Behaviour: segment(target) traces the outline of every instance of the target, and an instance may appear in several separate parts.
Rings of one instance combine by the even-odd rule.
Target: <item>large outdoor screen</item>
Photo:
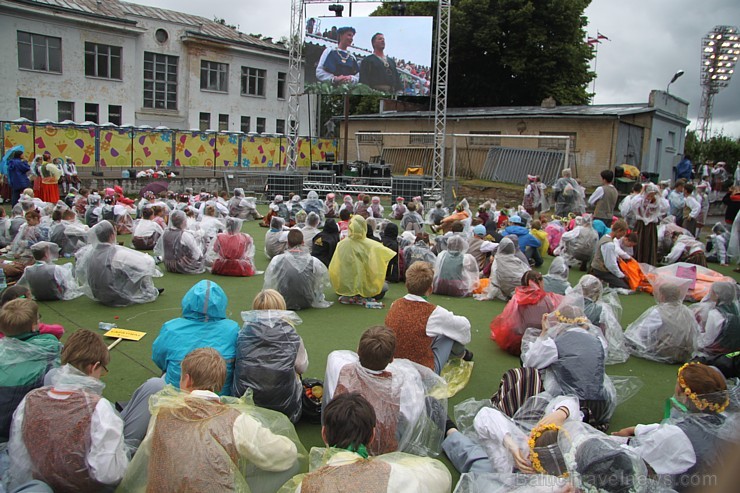
[[[429,96],[432,70],[432,17],[315,17],[307,20],[304,51],[305,59],[305,84],[307,92],[322,94],[374,94],[420,96]]]

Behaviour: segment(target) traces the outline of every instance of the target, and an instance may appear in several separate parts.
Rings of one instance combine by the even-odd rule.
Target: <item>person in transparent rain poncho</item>
[[[708,236],[706,258],[707,262],[718,263],[723,266],[729,265],[728,252],[727,250],[729,245],[730,234],[724,224],[717,222],[712,228],[712,234]]]
[[[284,297],[287,308],[293,310],[298,310],[308,308],[327,308],[332,304],[324,299],[324,291],[330,284],[327,269],[321,261],[310,254],[304,245],[301,230],[291,229],[288,233],[288,249],[283,253],[274,257],[269,264],[265,272],[263,289],[273,289],[277,291]]]
[[[11,487],[26,482],[32,478],[44,481],[56,492],[109,491],[121,480],[129,464],[129,458],[145,436],[150,417],[148,406],[148,398],[163,388],[162,379],[151,378],[137,389],[119,415],[110,402],[101,395],[105,385],[100,379],[107,371],[110,360],[109,350],[100,335],[85,329],[79,329],[68,338],[61,355],[62,366],[47,373],[44,386],[28,393],[15,411],[8,446],[11,461],[10,472]]]
[[[556,202],[555,213],[557,216],[564,217],[571,213],[578,213],[585,204],[580,185],[573,177],[570,168],[562,169],[560,178],[553,184],[553,197]]]
[[[599,239],[598,234],[592,225],[592,218],[590,214],[586,214],[575,218],[576,226],[574,229],[563,234],[560,240],[559,247],[554,253],[563,257],[570,266],[579,265],[581,270],[585,271],[594,254],[594,247]]]
[[[187,274],[200,274],[205,272],[205,262],[204,247],[201,237],[187,228],[187,217],[184,211],[174,211],[170,216],[169,225],[155,247],[154,252],[157,257],[161,258],[168,272]]]
[[[146,303],[156,300],[160,292],[154,285],[152,279],[164,275],[156,267],[153,257],[126,247],[117,245],[115,228],[106,220],[91,228],[88,238],[88,245],[76,253],[76,262],[75,275],[85,294],[92,299],[109,306],[126,306],[131,304]]]
[[[306,220],[306,224],[301,229],[304,239],[304,244],[310,249],[314,238],[322,231],[318,228],[321,222],[321,218],[319,214],[312,211],[307,214]]]
[[[153,250],[160,238],[164,232],[163,228],[158,224],[152,220],[154,213],[152,208],[147,207],[142,210],[142,218],[135,221],[132,242],[133,247],[137,250]]]
[[[556,294],[565,295],[568,289],[572,288],[568,279],[569,275],[569,267],[562,257],[555,257],[551,263],[547,274],[543,276],[544,284],[543,289],[547,292],[551,292]]]
[[[253,197],[245,197],[243,188],[234,188],[234,195],[227,203],[228,212],[229,216],[245,220],[260,220],[264,217],[257,211],[256,204],[256,199]]]
[[[477,261],[472,255],[466,253],[468,249],[467,241],[462,236],[452,236],[447,243],[447,250],[440,253],[436,260],[435,267],[435,275],[433,285],[433,293],[438,294],[459,297],[469,296],[479,285],[479,273]]]
[[[698,347],[700,328],[691,310],[682,303],[691,285],[691,281],[666,275],[653,282],[653,296],[658,304],[649,308],[626,328],[625,337],[629,351],[639,357],[663,363],[682,363],[690,359]]]
[[[521,278],[521,285],[516,288],[513,297],[508,302],[502,312],[493,319],[490,325],[491,331],[491,337],[501,349],[515,356],[519,356],[521,352],[521,342],[524,332],[529,328],[541,329],[544,315],[555,310],[562,300],[562,296],[544,291],[543,286],[543,277],[538,271],[530,270]]]
[[[309,472],[295,477],[281,488],[279,493],[309,493],[334,491],[364,493],[389,493],[406,492],[449,493],[451,486],[451,475],[443,463],[435,459],[399,452],[370,456],[367,451],[377,432],[377,414],[369,400],[358,393],[346,393],[336,397],[323,410],[322,438],[327,448],[315,448],[311,449]]]
[[[60,364],[60,355],[61,347],[58,339],[51,333],[39,333],[38,305],[30,299],[16,299],[8,302],[0,312],[0,331],[5,336],[0,339],[0,444],[8,441],[13,413],[26,394],[43,385],[46,373]],[[3,464],[6,457],[5,450],[0,449],[0,478],[3,474]]]
[[[367,445],[370,455],[377,455],[399,451],[425,456],[433,456],[439,453],[447,413],[446,382],[430,369],[405,359],[393,359],[396,338],[392,330],[382,325],[368,328],[361,336],[357,353],[345,350],[333,351],[328,355],[322,406],[326,407],[338,395],[356,391],[371,402],[377,417],[374,440]]]
[[[517,249],[513,241],[509,238],[504,238],[499,244],[495,254],[491,270],[489,286],[484,291],[481,295],[476,295],[476,299],[485,300],[500,299],[506,301],[511,298],[517,286],[521,285],[521,280],[523,275],[530,270],[529,264],[521,260],[517,255]]]
[[[287,480],[306,467],[307,452],[300,442],[292,424],[282,414],[257,407],[246,399],[220,398],[217,393],[225,382],[226,366],[222,357],[213,348],[201,348],[190,352],[182,362],[181,392],[169,386],[151,398],[152,418],[148,434],[131,463],[124,479],[117,491],[126,492],[156,491],[163,493],[190,491],[222,491],[245,492],[275,491]]]
[[[246,277],[255,275],[254,258],[255,249],[253,240],[251,236],[241,232],[242,220],[237,218],[226,217],[226,231],[218,234],[210,244],[206,256],[206,264],[210,266],[211,273],[218,275]]]
[[[284,252],[287,247],[287,237],[288,231],[285,225],[285,220],[282,218],[274,215],[270,220],[269,230],[265,234],[264,249],[264,253],[267,258],[270,259]]]
[[[693,362],[684,364],[678,370],[674,395],[666,401],[664,420],[660,423],[644,424],[624,428],[613,434],[626,440],[625,446],[643,459],[655,473],[662,484],[666,484],[680,491],[689,491],[697,480],[722,470],[733,447],[740,439],[738,420],[739,407],[737,386],[730,387],[722,374],[715,367]]]
[[[211,204],[205,206],[203,213],[195,224],[195,228],[202,236],[202,240],[205,244],[210,245],[218,234],[224,231],[225,227],[225,221],[217,216],[218,212],[215,206]]]
[[[703,301],[690,306],[700,327],[699,344],[698,353],[705,357],[715,357],[740,351],[740,305],[738,301],[736,285],[730,282],[713,282],[710,291]]]
[[[648,465],[631,447],[625,446],[613,437],[605,434],[582,422],[565,423],[558,435],[557,445],[568,471],[573,488],[584,493],[670,493],[675,491],[663,482],[652,478]]]
[[[17,259],[32,259],[30,247],[37,242],[49,240],[49,225],[48,221],[43,221],[39,212],[34,210],[25,213],[26,222],[21,226],[10,247],[10,254]]]
[[[245,311],[241,314],[244,324],[238,336],[234,380],[232,390],[233,396],[242,396],[250,389],[255,405],[283,413],[294,423],[300,419],[302,412],[303,387],[301,383],[301,375],[308,369],[309,359],[302,339],[295,329],[302,321],[298,315],[286,309],[285,300],[276,290],[262,290],[254,299],[251,311]]]
[[[70,263],[58,266],[54,263],[59,257],[59,245],[49,242],[39,242],[32,246],[31,250],[36,263],[26,268],[17,284],[29,287],[34,299],[41,301],[70,300],[83,295],[82,291],[78,286],[74,274],[74,266]]]
[[[565,297],[556,311],[543,317],[542,330],[527,329],[522,339],[522,352],[521,356],[523,368],[513,370],[522,372],[522,377],[513,385],[505,385],[506,374],[496,395],[492,398],[492,402],[507,415],[511,415],[517,411],[529,391],[535,394],[543,390],[554,396],[561,395],[576,395],[580,401],[580,407],[585,416],[584,420],[600,429],[606,429],[617,403],[616,388],[605,372],[608,344],[600,329],[591,324],[585,315],[583,298],[575,293]]]
[[[323,221],[326,209],[325,208],[325,203],[319,197],[317,191],[312,190],[307,193],[307,197],[301,204],[303,209],[309,215],[312,211],[320,217],[320,222],[323,223]]]
[[[623,331],[620,321],[622,313],[622,307],[618,297],[613,291],[604,292],[602,282],[594,276],[588,274],[583,276],[572,290],[583,297],[584,305],[584,312],[593,326],[600,328],[608,343],[608,350],[606,360],[607,365],[626,362],[629,357],[629,352],[627,348]]]

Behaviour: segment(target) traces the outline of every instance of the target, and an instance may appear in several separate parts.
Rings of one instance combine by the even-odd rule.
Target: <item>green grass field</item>
[[[102,379],[107,384],[103,395],[112,401],[127,400],[132,392],[147,378],[161,374],[151,360],[151,346],[164,322],[180,315],[180,302],[186,291],[202,278],[219,283],[229,296],[228,316],[241,323],[240,311],[250,310],[253,297],[262,287],[262,275],[249,278],[222,277],[210,275],[194,276],[165,273],[164,277],[155,280],[156,287],[165,288],[163,295],[154,303],[123,308],[111,308],[100,305],[85,297],[65,302],[39,303],[44,323],[58,323],[64,325],[67,336],[79,328],[86,328],[97,331],[98,322],[116,322],[119,327],[146,332],[146,336],[138,342],[124,341],[112,350],[110,373]],[[462,299],[432,295],[429,300],[470,319],[472,326],[472,343],[468,346],[474,353],[475,368],[468,386],[448,402],[450,413],[455,404],[471,397],[478,399],[489,398],[497,388],[502,372],[519,364],[519,359],[501,351],[490,338],[489,322],[506,306],[502,301],[480,302],[470,298]],[[323,379],[327,354],[336,349],[356,349],[361,333],[369,326],[383,324],[387,309],[368,309],[336,303],[328,309],[312,309],[298,312],[304,322],[296,329],[305,342],[311,364],[305,376]],[[664,400],[672,394],[678,366],[660,364],[632,357],[626,363],[607,367],[608,374],[638,377],[645,383],[639,393],[625,404],[617,408],[611,423],[611,431],[630,425],[659,421],[662,417]],[[654,302],[652,296],[644,294],[620,297],[624,310],[621,322],[624,328]],[[263,271],[268,264],[263,252],[265,229],[258,227],[257,222],[246,222],[243,230],[254,237],[256,248],[256,267]],[[296,428],[306,449],[322,445],[319,426],[300,423]],[[392,284],[384,300],[387,306],[406,292],[403,284]],[[713,265],[719,272],[740,279],[729,269]],[[582,273],[571,270],[570,281],[575,285]],[[545,274],[552,258],[548,258],[540,270]],[[327,293],[327,300],[336,301],[336,294]],[[130,237],[120,237],[119,241],[130,242]]]

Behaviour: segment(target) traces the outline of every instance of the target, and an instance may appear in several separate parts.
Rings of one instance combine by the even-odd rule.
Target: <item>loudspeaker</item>
[[[269,200],[273,200],[276,194],[283,195],[285,202],[289,201],[291,196],[295,194],[302,195],[304,176],[299,173],[274,173],[268,175],[267,185],[265,192],[266,196]]]
[[[431,178],[423,176],[410,176],[408,177],[393,177],[392,182],[392,202],[395,203],[395,199],[400,196],[404,198],[407,202],[411,200],[416,196],[423,196],[424,194],[423,189],[431,187]]]
[[[308,174],[305,181],[313,182],[326,183],[333,183],[335,178],[335,171],[323,171],[311,170]]]

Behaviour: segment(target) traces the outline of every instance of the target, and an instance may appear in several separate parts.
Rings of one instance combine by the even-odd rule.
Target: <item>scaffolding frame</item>
[[[433,164],[431,194],[436,198],[443,197],[447,110],[448,70],[451,9],[452,0],[412,0],[438,3],[437,27],[437,41],[435,61],[435,112]],[[297,148],[299,130],[300,98],[303,94],[301,90],[302,51],[304,34],[305,4],[315,4],[344,3],[336,0],[291,0],[291,31],[289,51],[289,73],[288,77],[289,103],[287,146],[286,154],[287,160],[285,172],[296,172]],[[352,0],[350,3],[383,3],[376,0]]]

